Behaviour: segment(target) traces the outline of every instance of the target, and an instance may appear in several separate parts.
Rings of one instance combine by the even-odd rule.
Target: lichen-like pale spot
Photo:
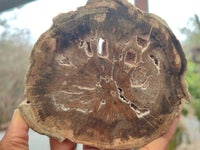
[[[42,134],[44,134],[62,141],[68,139],[76,143],[80,143],[103,149],[127,149],[135,147],[140,147],[148,143],[162,135],[166,132],[185,102],[191,100],[189,95],[184,77],[186,70],[187,62],[180,44],[165,22],[157,16],[142,11],[136,8],[125,0],[88,0],[86,6],[78,8],[77,11],[61,14],[54,18],[52,27],[43,34],[36,43],[32,51],[30,58],[30,66],[27,72],[25,93],[26,101],[19,106],[19,110],[29,127]]]

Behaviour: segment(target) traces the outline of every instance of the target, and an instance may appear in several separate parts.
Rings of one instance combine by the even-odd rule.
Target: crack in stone
[[[142,118],[144,116],[148,115],[150,113],[149,109],[145,108],[140,108],[134,104],[132,103],[131,102],[130,107],[133,111],[134,110],[138,118]]]
[[[95,90],[97,88],[95,87],[87,87],[75,85],[71,85],[74,87],[77,87],[78,89],[85,90]]]
[[[141,118],[149,114],[150,112],[150,110],[146,108],[141,108],[137,106],[132,102],[123,95],[124,93],[122,89],[120,88],[118,88],[118,98],[123,102],[127,104],[129,104],[130,108],[135,112],[138,118]]]
[[[129,100],[126,98],[125,97],[123,94],[123,90],[120,88],[118,88],[118,98],[123,102],[127,104],[130,104],[130,100]]]
[[[56,106],[56,109],[62,109],[64,111],[68,111],[66,112],[73,111],[74,110],[78,112],[85,113],[85,114],[93,112],[94,111],[85,108],[81,108],[71,107],[67,107],[63,104],[61,104],[57,103],[57,101],[54,95],[52,95],[52,98],[54,106]]]

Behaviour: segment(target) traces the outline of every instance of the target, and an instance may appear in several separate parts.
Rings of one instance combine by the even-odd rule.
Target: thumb
[[[16,150],[28,150],[28,132],[29,128],[28,126],[23,119],[20,114],[19,110],[18,109],[14,111],[13,117],[11,123],[5,135],[0,143],[0,149],[3,150],[11,150],[9,149]]]

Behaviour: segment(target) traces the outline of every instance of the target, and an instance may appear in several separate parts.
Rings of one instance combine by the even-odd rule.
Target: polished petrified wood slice
[[[36,43],[32,51],[30,58],[30,66],[27,73],[26,80],[26,100],[19,107],[21,113],[28,124],[31,128],[38,132],[58,139],[62,141],[67,138],[72,141],[102,148],[128,148],[141,146],[151,141],[165,133],[168,128],[184,103],[190,100],[185,81],[185,75],[187,63],[185,56],[179,42],[173,34],[165,22],[157,16],[143,12],[127,2],[126,0],[89,0],[85,6],[77,9],[79,10],[61,14],[54,18],[52,27],[43,34]]]

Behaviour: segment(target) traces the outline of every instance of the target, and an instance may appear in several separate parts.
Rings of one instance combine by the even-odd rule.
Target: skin
[[[19,111],[18,109],[14,111],[13,117],[10,126],[6,132],[6,133],[3,138],[0,142],[0,149],[3,150],[28,150],[28,132],[29,128],[21,116]],[[177,126],[180,116],[181,113],[180,112],[178,116],[177,116],[172,124],[169,129],[167,133],[164,134],[164,135],[148,144],[138,150],[166,150],[167,147],[173,136]],[[75,143],[72,142],[68,140],[63,141],[65,142],[60,143],[56,140],[54,139],[50,139],[50,144],[51,150],[75,150]],[[85,145],[83,146],[83,150],[98,150],[97,148]]]

